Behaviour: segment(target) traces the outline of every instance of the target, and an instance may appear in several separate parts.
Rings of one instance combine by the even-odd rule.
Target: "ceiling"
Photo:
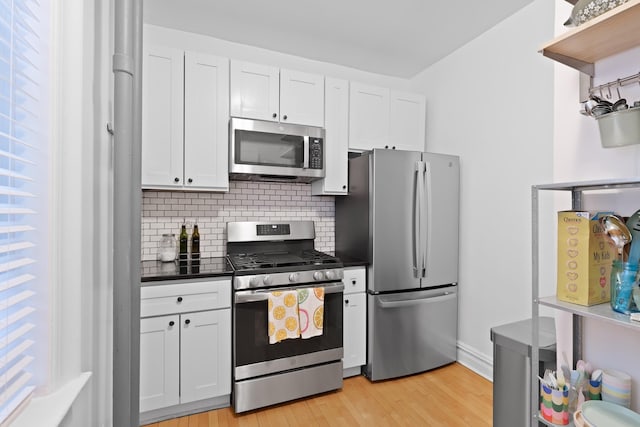
[[[393,0],[317,0],[144,0],[144,19],[146,23],[212,36],[221,39],[385,75],[410,78],[457,49],[533,1],[531,0]]]

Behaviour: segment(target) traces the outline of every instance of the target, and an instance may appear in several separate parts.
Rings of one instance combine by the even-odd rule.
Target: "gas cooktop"
[[[316,266],[329,267],[332,265],[337,267],[340,266],[340,260],[333,256],[316,250],[303,250],[305,251],[295,253],[289,252],[242,253],[229,255],[229,260],[233,267],[237,271],[258,270],[271,268]]]
[[[289,221],[285,222],[227,222],[227,258],[234,270],[234,289],[242,289],[328,282],[343,279],[343,263],[336,257],[314,249],[315,229],[313,221]]]

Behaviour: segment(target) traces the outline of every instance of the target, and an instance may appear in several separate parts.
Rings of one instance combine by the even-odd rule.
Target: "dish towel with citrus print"
[[[315,288],[298,289],[298,301],[300,325],[301,337],[304,339],[322,335],[323,333],[324,287],[317,287]]]
[[[278,291],[270,292],[268,296],[268,324],[269,344],[275,344],[285,339],[300,338],[300,333],[298,313],[298,304],[297,293],[294,289],[289,291]]]

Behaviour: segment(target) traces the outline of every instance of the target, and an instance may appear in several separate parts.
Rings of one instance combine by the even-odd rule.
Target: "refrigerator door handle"
[[[452,299],[457,297],[457,294],[454,292],[442,292],[444,293],[433,296],[429,296],[421,298],[402,300],[397,301],[397,300],[388,301],[383,298],[378,298],[377,301],[378,306],[382,308],[397,308],[417,305],[426,302],[434,303]]]
[[[426,265],[425,261],[426,257],[425,250],[426,243],[424,242],[425,230],[425,223],[424,218],[425,212],[424,208],[425,186],[424,176],[425,172],[425,163],[421,161],[417,162],[418,172],[417,181],[418,203],[418,216],[417,220],[418,224],[416,228],[418,236],[418,243],[419,247],[418,252],[418,277],[425,277],[425,271]]]
[[[420,273],[418,266],[421,258],[420,249],[421,247],[419,239],[420,215],[420,201],[421,199],[419,190],[420,172],[420,162],[415,162],[415,176],[413,192],[414,214],[413,231],[412,235],[413,251],[413,263],[414,277],[420,277]]]
[[[424,177],[426,183],[425,194],[423,200],[426,206],[422,206],[422,215],[421,219],[422,223],[421,228],[425,231],[421,234],[423,237],[423,246],[422,250],[423,256],[422,265],[423,263],[422,278],[427,277],[427,262],[431,247],[432,214],[432,187],[431,170],[429,162],[425,162]]]

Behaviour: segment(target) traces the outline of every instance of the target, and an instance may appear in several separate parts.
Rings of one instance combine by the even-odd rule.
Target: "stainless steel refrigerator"
[[[398,150],[377,149],[349,160],[349,195],[344,197],[336,197],[336,253],[369,261],[367,284],[367,361],[365,375],[373,381],[398,377],[428,370],[456,361],[459,204],[459,158],[455,156]]]

